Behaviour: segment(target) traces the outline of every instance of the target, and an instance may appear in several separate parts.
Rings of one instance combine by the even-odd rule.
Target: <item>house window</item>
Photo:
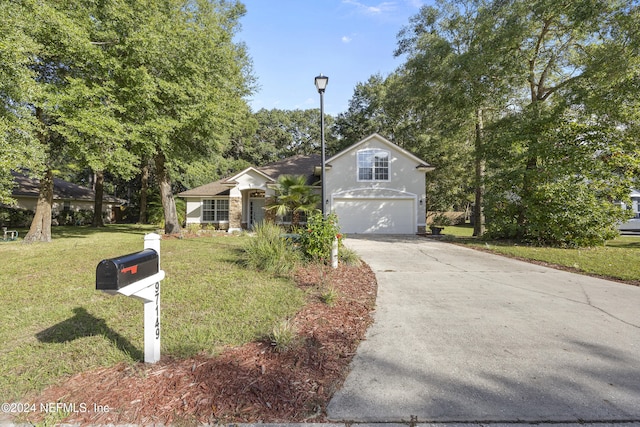
[[[202,205],[203,207],[202,216],[202,220],[206,222],[212,222],[229,221],[229,200],[225,199],[208,199],[203,201]]]
[[[280,221],[280,223],[285,224],[291,224],[293,221],[293,212],[289,212],[284,215],[278,217]],[[307,216],[306,212],[299,212],[299,216],[298,220],[300,224],[306,224],[308,219]]]
[[[390,155],[388,151],[379,149],[366,149],[358,151],[357,155],[358,177],[358,181],[389,181],[389,159]]]

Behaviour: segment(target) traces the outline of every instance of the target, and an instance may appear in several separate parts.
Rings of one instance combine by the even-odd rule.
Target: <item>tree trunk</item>
[[[143,165],[141,171],[142,174],[141,179],[140,200],[139,203],[139,218],[138,222],[143,224],[147,224],[147,202],[148,198],[149,178],[149,164],[147,160],[143,160]]]
[[[29,243],[36,242],[51,242],[51,222],[54,184],[53,177],[53,173],[51,169],[47,169],[44,176],[40,181],[39,194],[35,214],[29,230],[23,241]]]
[[[474,229],[473,236],[480,237],[485,233],[484,199],[484,179],[485,165],[483,149],[482,145],[483,141],[483,119],[482,110],[478,109],[476,113],[475,138],[475,160],[475,198],[474,221]]]
[[[165,234],[178,234],[182,231],[179,223],[175,201],[172,192],[170,178],[165,166],[166,159],[164,153],[158,152],[155,157],[156,170],[164,214],[164,218],[165,222],[164,229]]]
[[[94,205],[94,212],[92,224],[92,227],[104,227],[104,223],[102,214],[103,206],[104,182],[104,171],[95,171],[94,194],[95,194]]]

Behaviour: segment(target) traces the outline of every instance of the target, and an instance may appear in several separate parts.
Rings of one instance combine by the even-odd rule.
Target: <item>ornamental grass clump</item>
[[[266,221],[254,226],[255,236],[250,238],[245,248],[247,256],[247,263],[249,267],[283,276],[290,274],[296,267],[299,264],[300,258],[299,252],[282,237],[283,233],[282,229],[275,224]]]
[[[290,320],[286,318],[286,320],[281,321],[273,327],[272,331],[269,337],[270,343],[276,352],[283,353],[295,347],[298,342],[298,336],[294,326]]]

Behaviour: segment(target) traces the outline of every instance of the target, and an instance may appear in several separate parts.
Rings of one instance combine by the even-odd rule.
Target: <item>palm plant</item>
[[[274,199],[266,209],[274,210],[277,215],[283,217],[291,212],[292,216],[292,227],[297,227],[300,222],[300,217],[302,213],[308,214],[317,210],[320,199],[319,195],[315,194],[312,187],[306,184],[306,177],[302,175],[283,175],[278,178],[276,193]]]

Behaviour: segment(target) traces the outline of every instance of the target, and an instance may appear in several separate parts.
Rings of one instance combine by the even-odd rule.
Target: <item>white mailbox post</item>
[[[160,269],[160,235],[152,233],[145,235],[143,251],[101,261],[98,265],[96,271],[96,289],[112,294],[120,294],[141,299],[144,304],[144,363],[154,363],[160,360],[160,301],[161,281],[165,276],[165,272]]]

